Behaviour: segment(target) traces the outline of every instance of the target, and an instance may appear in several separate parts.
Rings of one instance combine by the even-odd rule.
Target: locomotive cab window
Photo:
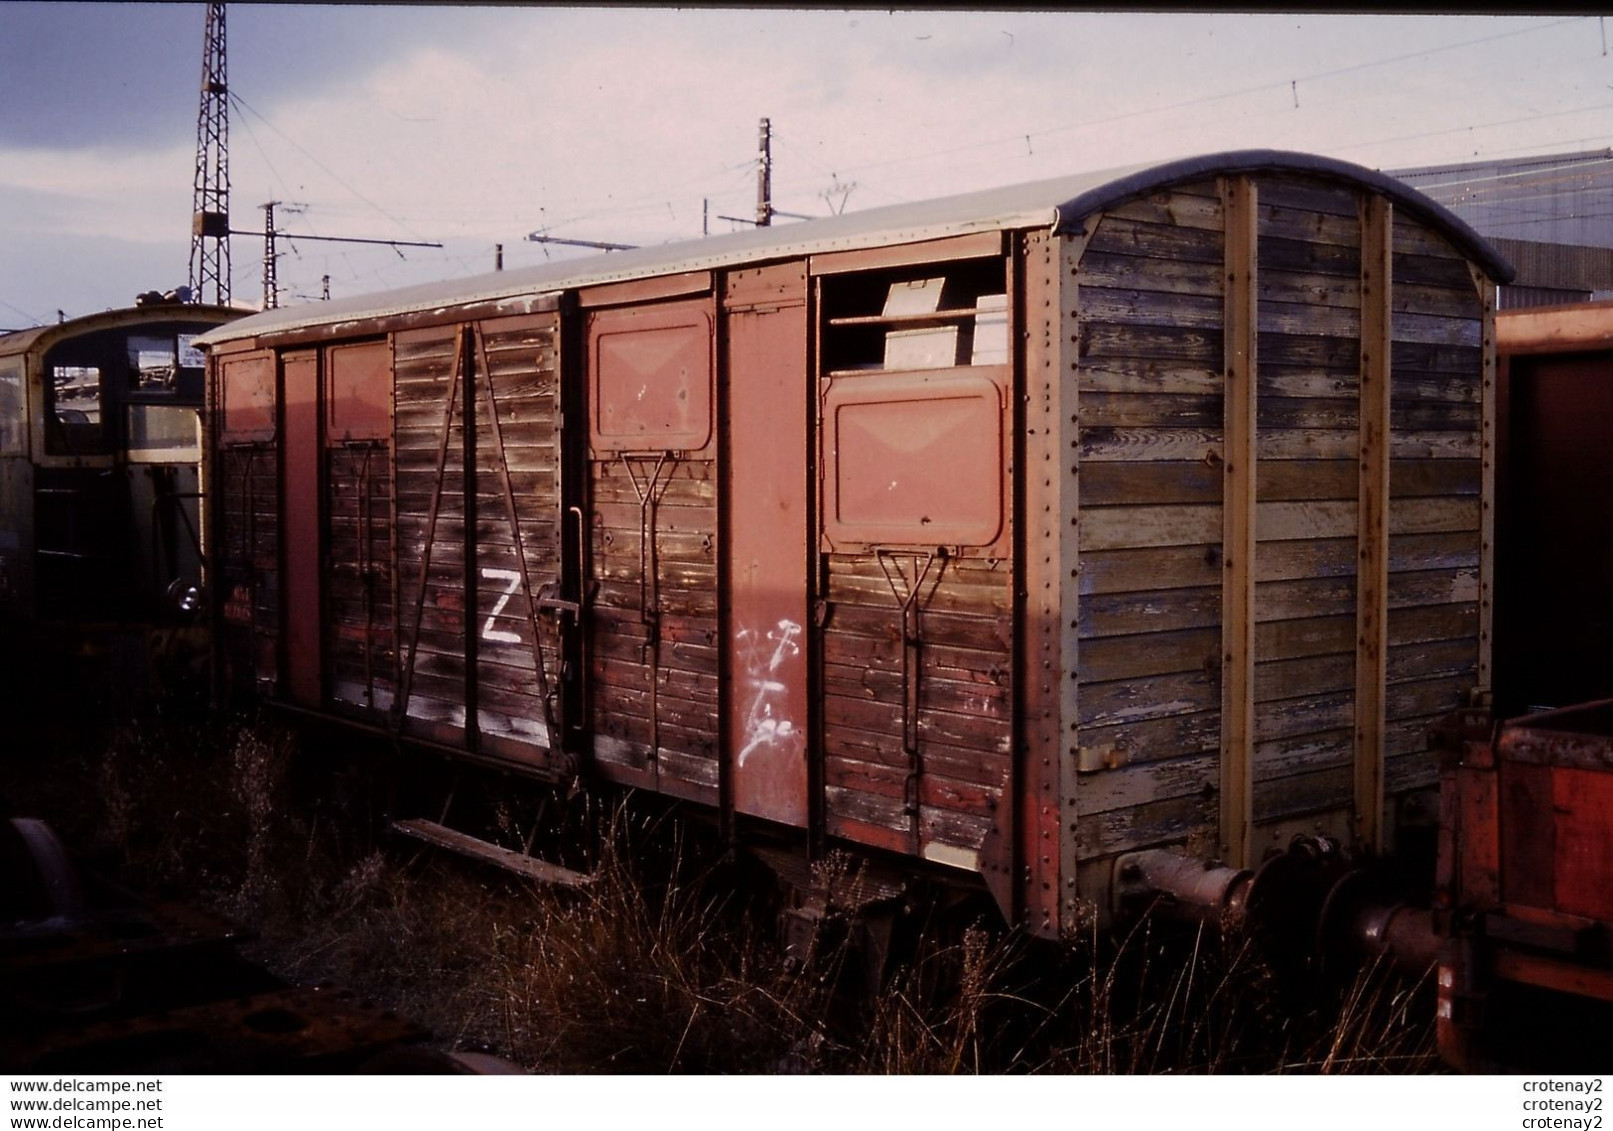
[[[44,389],[47,405],[46,449],[48,454],[74,456],[104,454],[107,447],[102,410],[102,374],[99,366],[57,364],[47,368]]]
[[[0,366],[0,456],[25,453],[27,441],[27,419],[25,411],[25,387],[22,368],[18,365],[10,368]]]
[[[127,342],[127,353],[130,366],[132,391],[143,394],[171,395],[178,391],[179,359],[176,339],[172,337],[149,337],[131,336]]]
[[[189,463],[199,461],[201,440],[200,414],[197,409],[181,405],[136,403],[126,406],[127,457],[133,463]]]

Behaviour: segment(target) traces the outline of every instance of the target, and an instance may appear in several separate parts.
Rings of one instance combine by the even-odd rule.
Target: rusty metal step
[[[392,822],[391,828],[395,832],[522,875],[542,883],[573,887],[587,886],[595,881],[594,875],[573,870],[501,847],[426,819],[409,819]]]

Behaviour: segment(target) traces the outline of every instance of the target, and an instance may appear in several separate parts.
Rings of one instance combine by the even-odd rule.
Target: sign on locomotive
[[[1429,723],[1486,697],[1491,681],[1494,382],[1492,287],[1511,272],[1461,220],[1391,178],[1327,158],[1256,150],[1047,182],[265,313],[208,332],[210,577],[220,674],[233,689],[557,782],[615,782],[709,806],[739,841],[806,862],[834,847],[990,891],[1007,920],[1049,937],[1105,917],[1139,852],[1249,867],[1300,833],[1385,852],[1408,822],[1433,820],[1438,776]]]

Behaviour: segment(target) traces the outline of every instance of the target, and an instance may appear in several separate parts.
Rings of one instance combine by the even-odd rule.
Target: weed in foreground
[[[116,728],[100,753],[86,752],[80,773],[96,787],[69,819],[125,881],[145,890],[207,903],[258,930],[252,956],[293,981],[340,983],[431,1028],[449,1047],[490,1049],[541,1072],[1119,1073],[1428,1071],[1433,1065],[1430,986],[1368,968],[1343,993],[1286,999],[1250,947],[1143,921],[1119,937],[1094,935],[1054,949],[979,919],[927,922],[875,989],[851,995],[842,987],[863,964],[847,943],[824,939],[813,962],[787,963],[778,943],[774,905],[751,876],[683,821],[622,806],[603,817],[593,883],[578,890],[543,888],[383,837],[363,773],[331,774],[332,754],[275,725],[217,719],[142,719]]]

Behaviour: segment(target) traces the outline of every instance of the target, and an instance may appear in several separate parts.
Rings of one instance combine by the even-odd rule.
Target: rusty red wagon
[[[991,894],[1007,921],[1052,938],[1109,916],[1127,861],[1147,850],[1248,868],[1302,834],[1387,852],[1407,825],[1432,821],[1438,770],[1426,726],[1490,689],[1494,406],[1493,285],[1509,268],[1455,216],[1388,177],[1327,158],[1256,150],[1087,175],[259,314],[210,333],[209,519],[220,675],[235,690],[554,783],[630,787],[689,801],[790,875],[837,848],[895,882],[915,874]]]

